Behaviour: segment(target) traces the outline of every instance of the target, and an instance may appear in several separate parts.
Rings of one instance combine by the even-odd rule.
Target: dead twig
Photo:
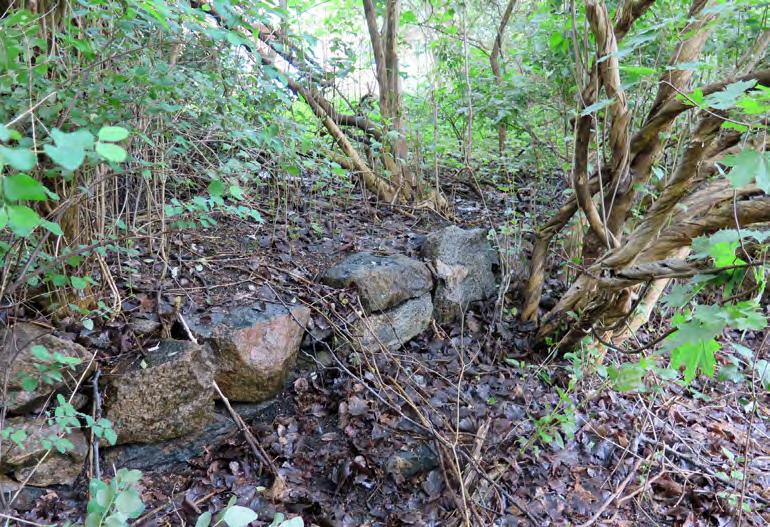
[[[265,466],[267,466],[276,479],[280,479],[280,475],[276,466],[259,443],[249,428],[240,416],[231,405],[227,397],[223,394],[216,381],[212,381],[212,385],[241,431],[254,454]]]

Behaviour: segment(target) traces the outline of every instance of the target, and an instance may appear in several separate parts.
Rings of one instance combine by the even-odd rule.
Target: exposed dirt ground
[[[618,394],[588,367],[574,368],[575,359],[548,356],[530,346],[531,327],[519,324],[513,311],[518,300],[515,284],[507,295],[503,316],[495,316],[494,301],[471,309],[462,322],[448,328],[436,326],[396,353],[346,354],[328,338],[334,325],[344,325],[357,301],[353,292],[336,292],[316,283],[319,273],[351,251],[413,254],[425,234],[449,221],[428,211],[394,209],[355,198],[345,201],[309,200],[295,203],[259,226],[221,217],[217,229],[178,232],[170,238],[166,263],[156,258],[156,248],[141,248],[142,255],[113,268],[123,297],[124,317],[79,338],[114,359],[156,342],[158,333],[137,339],[128,320],[140,313],[167,312],[180,305],[184,314],[214,306],[267,301],[302,302],[313,308],[312,338],[306,338],[301,368],[280,397],[273,417],[255,420],[252,431],[279,469],[284,484],[277,488],[239,434],[192,460],[184,473],[147,473],[144,482],[145,513],[140,525],[194,524],[198,511],[223,509],[232,495],[261,514],[255,525],[269,525],[275,511],[301,514],[307,525],[336,526],[389,525],[573,525],[644,526],[770,525],[770,409],[766,393],[750,384],[702,379],[686,389],[670,383],[646,393]],[[529,216],[528,223],[544,213],[543,203],[556,198],[521,185],[518,197],[485,188],[486,201],[480,204],[470,185],[459,187],[453,197],[460,225],[487,227]],[[84,509],[84,487],[71,492],[49,490],[23,518],[43,524],[78,518]],[[546,299],[558,297],[563,288],[556,270],[547,284]],[[763,334],[745,336],[757,356],[768,351]],[[523,249],[518,269],[526,271],[527,233],[516,244]],[[629,358],[609,353],[605,361],[615,363]]]

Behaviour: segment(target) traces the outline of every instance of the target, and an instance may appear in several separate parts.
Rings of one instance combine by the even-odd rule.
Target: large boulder
[[[281,390],[289,372],[294,365],[303,334],[310,317],[310,310],[302,305],[289,308],[276,304],[266,304],[262,306],[239,307],[229,311],[213,311],[205,315],[191,318],[189,325],[191,332],[211,346],[216,370],[215,377],[218,385],[228,400],[243,402],[260,402],[271,398]]]
[[[50,330],[33,324],[20,322],[0,330],[0,382],[7,382],[7,397],[2,403],[10,415],[38,412],[54,393],[63,393],[68,394],[75,389],[77,382],[91,365],[92,354],[78,344],[52,335]],[[80,364],[62,368],[62,380],[57,382],[49,377],[48,382],[41,382],[37,365],[41,365],[41,358],[34,353],[40,351],[36,346],[42,346],[51,356],[57,353],[62,356],[80,359]],[[22,385],[24,379],[34,379],[38,382],[33,390],[25,390]]]
[[[120,365],[116,371],[104,377],[104,416],[111,421],[118,436],[118,443],[149,443],[174,438],[200,431],[213,419],[214,403],[213,377],[214,370],[208,351],[201,346],[185,341],[166,340],[147,353],[143,362],[138,364]]]
[[[7,439],[3,441],[0,450],[0,473],[12,473],[16,481],[24,481],[29,476],[28,484],[34,486],[63,485],[71,485],[82,471],[88,451],[88,446],[84,433],[79,429],[67,430],[42,418],[22,417],[15,417],[6,419],[3,429],[22,436],[22,447]],[[66,444],[58,439],[63,439],[67,441],[65,452],[60,452],[57,448]],[[37,463],[45,456],[43,463]],[[50,448],[50,453],[45,455]]]
[[[418,298],[406,301],[399,306],[382,313],[365,315],[352,326],[350,333],[353,340],[352,346],[375,351],[384,347],[390,349],[397,349],[427,329],[430,323],[433,311],[433,306],[430,293],[427,293]]]
[[[488,241],[484,229],[463,230],[455,226],[450,226],[428,235],[421,250],[421,254],[433,268],[438,282],[434,297],[434,316],[439,323],[448,323],[460,317],[471,303],[495,296],[497,287],[495,282],[494,267],[497,262],[497,254]]]
[[[410,299],[419,297],[432,289],[433,283],[430,271],[425,264],[402,255],[380,256],[364,252],[351,254],[326,272],[323,278],[323,282],[333,287],[355,287],[360,296],[363,307],[369,313],[382,311]]]

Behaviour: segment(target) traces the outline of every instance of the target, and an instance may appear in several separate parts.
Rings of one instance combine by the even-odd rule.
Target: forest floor
[[[260,514],[254,525],[270,525],[274,512],[303,515],[306,525],[332,526],[555,525],[653,526],[770,525],[770,407],[765,392],[756,393],[753,385],[700,379],[687,389],[671,382],[641,394],[614,392],[585,357],[554,357],[530,348],[531,327],[516,320],[517,287],[510,288],[502,315],[490,303],[474,307],[455,326],[433,327],[399,351],[345,356],[321,342],[357,303],[353,293],[335,291],[317,283],[318,275],[351,251],[414,254],[423,236],[450,221],[431,212],[378,206],[358,197],[325,199],[319,196],[296,201],[260,225],[221,217],[215,229],[182,231],[170,237],[166,263],[151,249],[115,270],[126,314],[159,311],[158,302],[181,305],[186,314],[214,306],[265,301],[301,302],[313,308],[313,332],[319,340],[305,339],[303,365],[281,395],[275,413],[255,421],[251,430],[278,467],[284,484],[277,489],[239,434],[192,460],[184,473],[147,472],[143,481],[147,511],[137,525],[193,524],[200,510],[221,511],[233,495]],[[520,184],[519,197],[485,187],[483,203],[469,186],[458,186],[452,197],[460,226],[491,227],[527,216],[529,223],[547,213],[543,206],[553,198]],[[85,490],[70,494],[48,491],[23,518],[44,523],[76,518],[83,512]],[[114,358],[154,344],[153,338],[137,340],[125,320],[116,320],[91,334],[91,342]],[[511,244],[520,250],[514,268],[525,273],[529,234]],[[546,283],[546,300],[557,297],[564,288],[555,272]],[[746,336],[758,354],[764,334]],[[611,351],[605,360],[609,365],[629,359]],[[752,418],[752,404],[759,404],[758,418]]]

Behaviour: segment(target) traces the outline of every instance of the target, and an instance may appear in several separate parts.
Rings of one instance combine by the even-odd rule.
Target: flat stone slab
[[[430,271],[424,263],[402,255],[380,256],[364,252],[351,254],[326,272],[321,280],[328,285],[338,288],[354,287],[359,293],[363,307],[369,313],[382,311],[413,298],[418,298],[433,288],[433,282]]]
[[[350,332],[353,339],[353,346],[375,351],[379,350],[383,347],[390,349],[397,349],[424,331],[428,328],[432,317],[433,307],[430,294],[427,293],[418,298],[407,301],[400,305],[385,312],[365,316],[354,324]]]

